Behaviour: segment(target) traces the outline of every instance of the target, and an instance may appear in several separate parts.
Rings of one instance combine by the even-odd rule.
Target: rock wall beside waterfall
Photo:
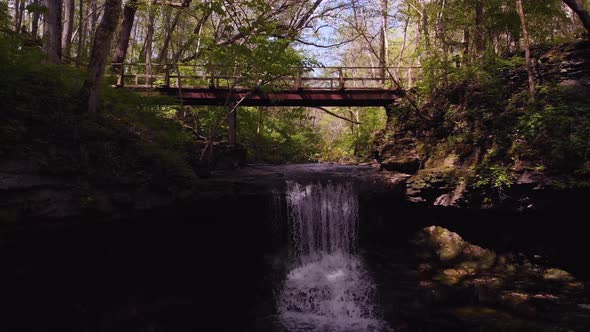
[[[527,75],[523,66],[503,63],[495,65],[494,69],[477,69],[463,80],[453,83],[424,97],[425,101],[418,112],[402,102],[389,115],[387,127],[376,140],[374,156],[385,170],[409,174],[406,193],[409,201],[432,205],[478,208],[500,207],[518,210],[538,208],[552,208],[580,195],[589,196],[590,187],[590,41],[582,41],[547,49],[535,50],[535,71],[538,84],[538,104],[527,107]]]

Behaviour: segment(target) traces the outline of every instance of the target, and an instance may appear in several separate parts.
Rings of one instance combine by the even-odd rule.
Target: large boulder
[[[480,330],[489,331],[501,330],[510,331],[538,330],[543,331],[586,331],[581,326],[590,326],[590,307],[584,285],[568,272],[560,269],[543,266],[521,254],[506,253],[502,255],[498,255],[492,251],[465,241],[459,234],[438,226],[430,226],[419,231],[414,239],[414,251],[417,255],[418,288],[435,296],[428,297],[428,305],[433,306],[440,305],[455,318],[461,321],[468,321],[475,326],[486,327]],[[498,313],[504,316],[503,320],[496,320]]]

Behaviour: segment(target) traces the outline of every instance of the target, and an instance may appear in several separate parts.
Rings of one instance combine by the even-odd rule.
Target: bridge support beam
[[[238,108],[236,108],[229,116],[227,120],[228,124],[229,132],[229,143],[233,145],[237,144],[237,116]]]

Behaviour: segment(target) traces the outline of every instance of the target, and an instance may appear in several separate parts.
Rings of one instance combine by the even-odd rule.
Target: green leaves
[[[302,108],[266,108],[244,107],[239,110],[238,122],[238,130],[241,143],[247,148],[249,159],[260,162],[278,163],[293,162],[307,162],[315,160],[321,138],[311,119],[308,115],[308,111]],[[258,134],[259,125],[261,126]]]
[[[247,43],[242,44],[222,45],[224,46],[214,45],[211,47],[206,55],[207,62],[213,64],[222,64],[225,66],[221,69],[220,76],[230,76],[234,75],[241,76],[240,86],[256,87],[261,84],[267,86],[271,86],[278,82],[277,78],[296,73],[297,67],[303,64],[303,57],[291,47],[288,40],[264,36],[252,36]]]
[[[0,34],[5,33],[1,30],[6,30],[10,24],[10,16],[8,10],[8,2],[0,2]]]
[[[46,6],[34,3],[33,3],[26,6],[26,10],[31,13],[43,13],[41,14],[47,13],[47,8]]]
[[[576,168],[590,160],[590,108],[587,104],[571,102],[563,102],[553,105],[549,104],[534,112],[530,112],[521,118],[518,129],[527,140],[529,149],[534,149],[537,155],[543,156],[553,168],[562,168],[569,169]]]
[[[515,177],[510,167],[502,164],[494,164],[490,165],[486,164],[483,164],[478,167],[477,173],[474,184],[475,187],[484,189],[489,188],[494,189],[500,192],[508,188],[514,183]]]

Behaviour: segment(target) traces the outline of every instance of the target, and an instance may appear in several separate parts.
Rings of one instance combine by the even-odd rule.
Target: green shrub
[[[31,168],[42,173],[80,178],[84,181],[106,184],[127,184],[135,186],[148,186],[157,190],[172,191],[191,184],[195,176],[189,163],[189,151],[187,147],[193,138],[183,127],[166,117],[165,111],[159,105],[160,99],[142,97],[132,92],[107,88],[103,89],[99,114],[88,114],[79,110],[79,93],[85,75],[83,71],[66,65],[54,65],[47,63],[38,47],[29,47],[16,36],[5,36],[0,38],[0,95],[3,102],[0,111],[0,155],[4,159],[26,161]]]

